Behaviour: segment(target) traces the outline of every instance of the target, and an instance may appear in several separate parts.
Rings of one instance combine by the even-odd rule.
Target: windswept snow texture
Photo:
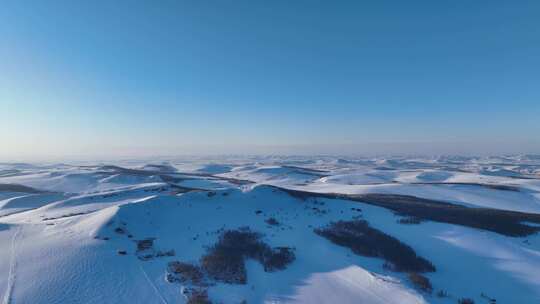
[[[527,233],[521,238],[466,226],[426,220],[394,213],[388,205],[378,205],[352,198],[364,194],[388,194],[413,196],[444,204],[445,208],[487,208],[514,218],[525,219],[521,224],[536,227],[540,226],[540,157],[532,155],[493,157],[398,157],[376,158],[278,156],[236,157],[193,157],[180,159],[134,160],[109,163],[40,164],[0,163],[0,304],[35,303],[255,303],[348,303],[385,304],[458,303],[458,299],[469,298],[478,303],[540,303],[540,240],[537,233]],[[341,246],[314,232],[338,221],[360,221],[369,222],[369,227],[396,239],[433,264],[436,271],[420,273],[431,283],[432,293],[421,288],[386,260],[353,252],[345,241]],[[196,268],[210,262],[215,271],[231,269],[226,262],[237,257],[213,256],[212,260],[202,260],[224,231],[255,231],[265,245],[278,251],[282,248],[294,253],[294,259],[277,268],[267,269],[259,262],[271,257],[245,257],[246,284],[228,284],[198,275],[195,283],[188,273],[170,275],[170,262],[188,263]],[[392,252],[381,252],[378,256],[389,256]],[[237,252],[250,251],[246,245]]]

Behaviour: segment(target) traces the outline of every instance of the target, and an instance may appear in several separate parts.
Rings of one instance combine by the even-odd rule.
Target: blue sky
[[[0,5],[0,159],[57,156],[135,156],[204,153],[335,153],[351,154],[374,153],[540,153],[540,1],[141,1],[5,0]]]

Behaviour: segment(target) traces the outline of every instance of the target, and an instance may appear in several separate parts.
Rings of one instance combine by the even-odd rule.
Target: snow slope
[[[263,234],[262,240],[271,247],[293,247],[296,259],[283,270],[268,272],[255,260],[246,260],[247,285],[237,285],[214,282],[208,286],[208,295],[214,303],[400,303],[455,303],[462,297],[472,298],[477,303],[487,303],[487,297],[497,299],[497,303],[540,303],[540,240],[537,234],[521,237],[510,237],[487,231],[437,222],[403,225],[394,213],[382,207],[341,199],[295,197],[270,185],[322,193],[390,193],[411,195],[456,203],[467,206],[540,213],[539,181],[522,173],[536,170],[538,160],[530,157],[501,159],[439,158],[352,159],[327,157],[317,158],[266,157],[262,158],[196,160],[190,172],[182,173],[181,168],[188,168],[189,161],[170,160],[166,166],[130,163],[132,170],[103,170],[104,166],[2,164],[1,170],[15,170],[0,176],[0,184],[18,184],[49,192],[28,193],[0,191],[0,296],[3,303],[187,303],[182,291],[189,285],[166,281],[167,264],[173,260],[197,264],[208,248],[216,243],[221,231],[248,226],[252,230]],[[436,266],[436,272],[425,274],[435,289],[431,294],[416,289],[405,274],[389,270],[380,258],[361,256],[314,233],[315,229],[339,220],[353,220],[359,218],[368,221],[371,226],[402,241]],[[174,256],[153,256],[146,261],[140,258],[136,241],[153,239],[153,253],[174,250]],[[515,171],[513,176],[482,175],[486,167]],[[441,289],[449,296],[441,298],[435,295]],[[269,218],[275,219],[278,225],[268,223]]]

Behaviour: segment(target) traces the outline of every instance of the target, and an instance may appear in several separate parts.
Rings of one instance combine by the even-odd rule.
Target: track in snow
[[[21,227],[17,227],[17,228],[13,234],[11,242],[11,250],[10,263],[7,284],[6,289],[3,300],[2,304],[11,304],[12,294],[16,277],[16,243]]]
[[[155,284],[153,283],[144,269],[143,266],[139,264],[139,267],[144,276],[148,283],[152,288],[160,299],[163,304],[168,304],[168,303],[163,296]],[[7,304],[6,302],[5,304]]]

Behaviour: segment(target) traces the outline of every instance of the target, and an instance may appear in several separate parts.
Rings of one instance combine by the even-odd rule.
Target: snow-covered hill
[[[0,164],[0,298],[3,303],[409,303],[522,303],[540,303],[540,181],[540,159],[533,156],[516,156],[485,158],[453,157],[409,158],[281,157],[266,157],[174,159],[160,163],[74,164]]]

